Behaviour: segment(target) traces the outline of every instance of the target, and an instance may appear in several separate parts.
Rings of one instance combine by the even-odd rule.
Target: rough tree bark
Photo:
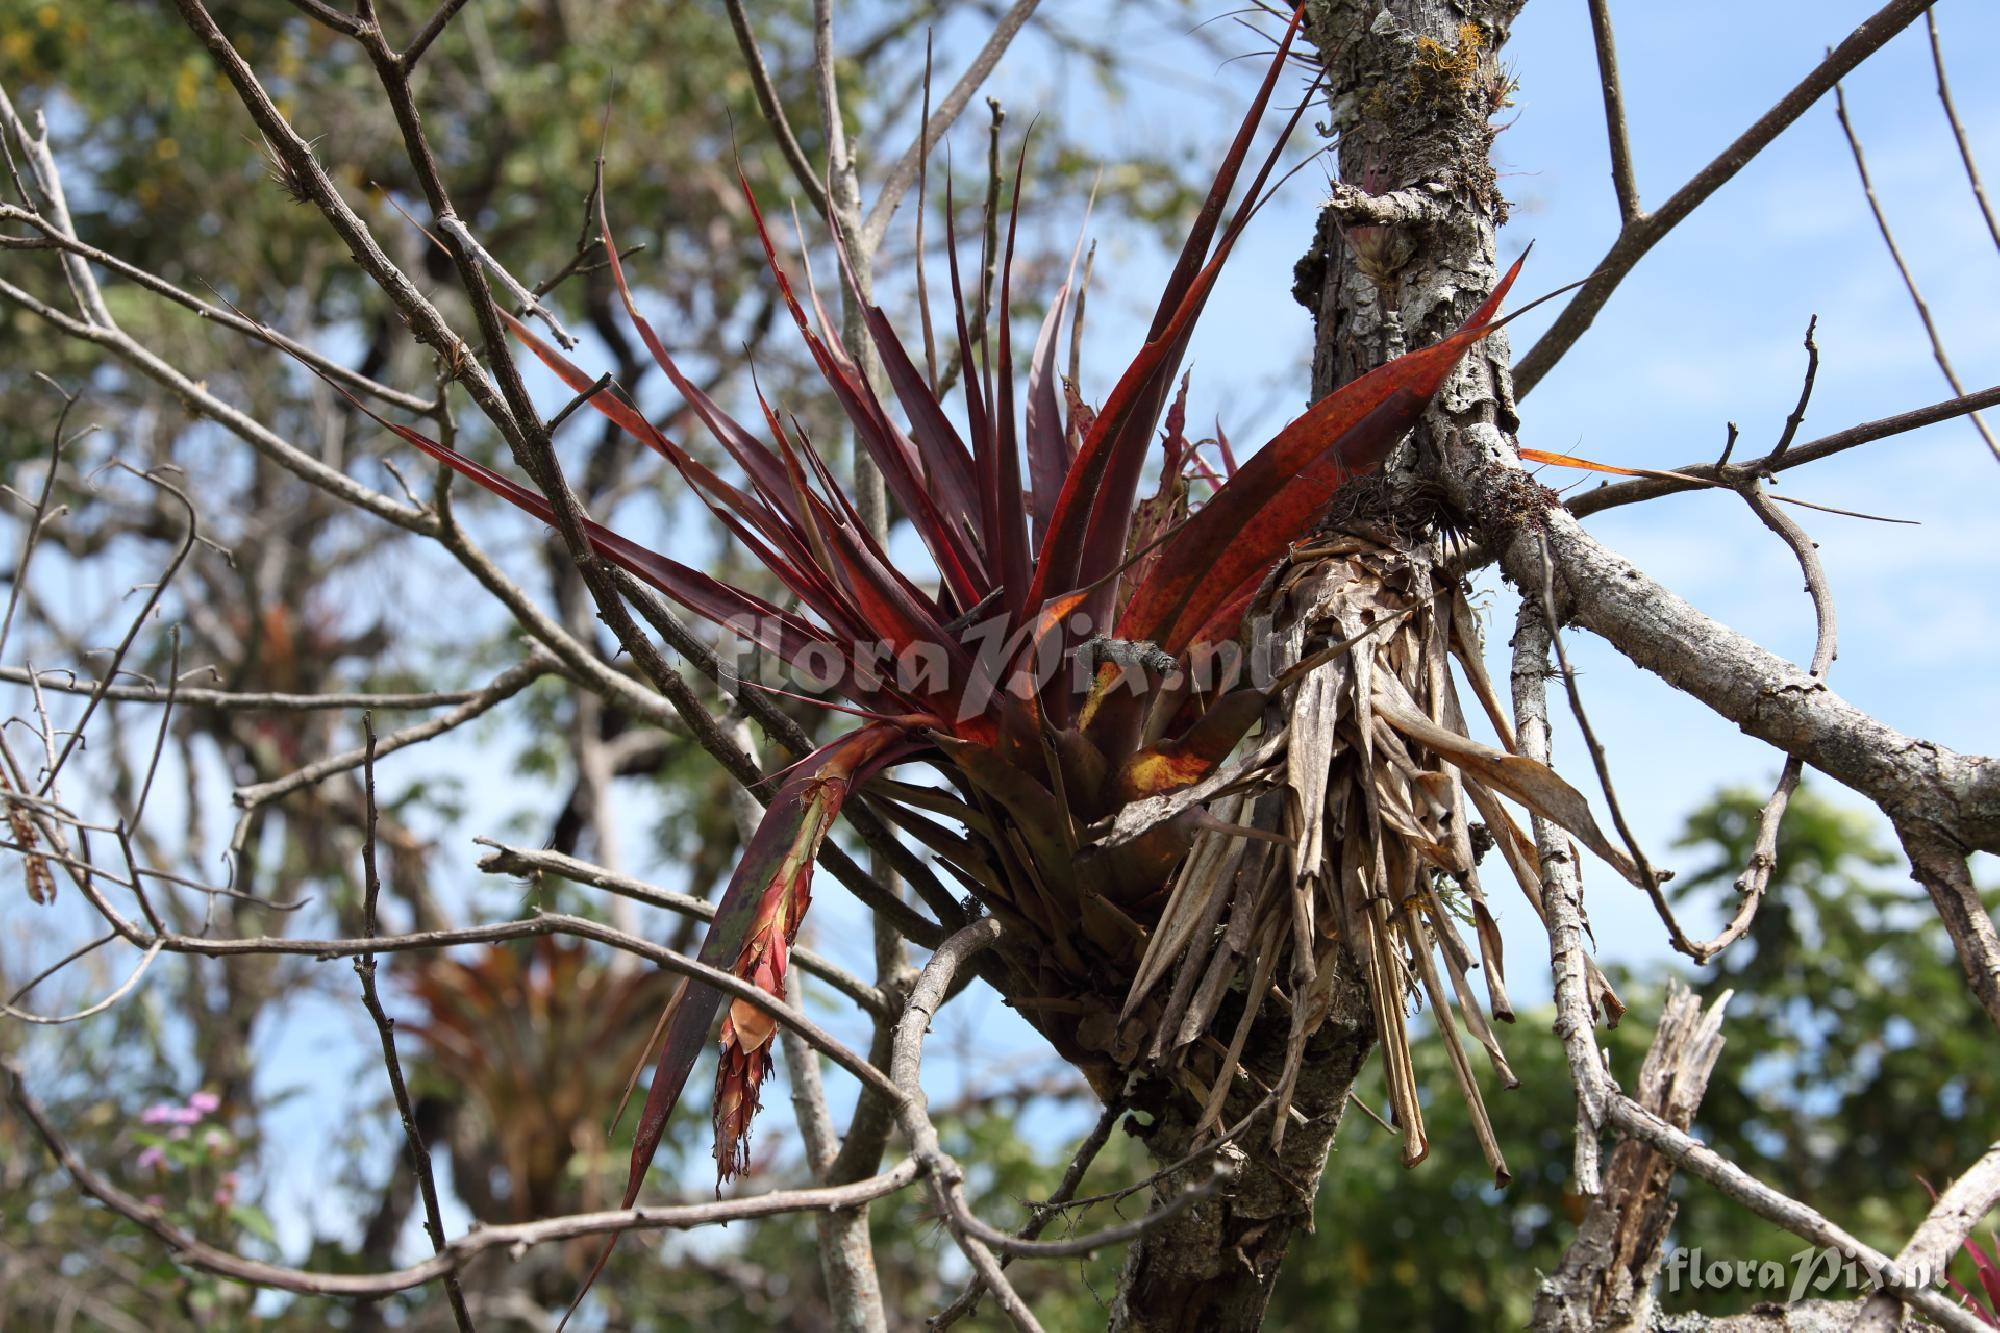
[[[1374,1021],[1355,966],[1344,959],[1328,1020],[1310,1042],[1293,1103],[1298,1115],[1279,1150],[1270,1149],[1267,1124],[1258,1119],[1212,1156],[1228,1173],[1224,1188],[1145,1235],[1131,1248],[1112,1309],[1110,1327],[1120,1333],[1243,1333],[1258,1329],[1292,1236],[1312,1219],[1312,1204],[1354,1081],[1374,1045]],[[1152,1159],[1163,1168],[1185,1159],[1198,1142],[1192,1134],[1201,1110],[1181,1090],[1163,1085],[1140,1088],[1133,1109],[1152,1113],[1153,1124],[1140,1134]],[[1285,1054],[1288,1017],[1274,1013],[1260,1020],[1244,1050],[1242,1066],[1267,1086],[1275,1082]],[[1154,1201],[1163,1202],[1208,1174],[1207,1158],[1161,1180]],[[1231,1098],[1222,1120],[1234,1126],[1255,1112],[1258,1097],[1240,1093]]]
[[[1327,68],[1330,130],[1338,137],[1342,181],[1299,268],[1295,295],[1314,317],[1313,400],[1408,349],[1431,343],[1454,327],[1491,291],[1496,275],[1494,232],[1506,213],[1490,166],[1491,116],[1505,100],[1507,84],[1493,58],[1523,0],[1312,0],[1307,32]],[[1309,1047],[1290,1132],[1276,1153],[1262,1131],[1242,1134],[1219,1154],[1231,1176],[1222,1191],[1136,1243],[1122,1275],[1110,1326],[1124,1333],[1258,1329],[1290,1240],[1305,1225],[1351,1088],[1376,1039],[1359,967],[1344,955],[1330,1017]],[[1420,456],[1473,423],[1515,427],[1505,335],[1481,343],[1441,395],[1415,440]],[[1142,1136],[1154,1161],[1165,1166],[1186,1156],[1197,1108],[1165,1088],[1142,1088],[1135,1104],[1154,1117]],[[1243,1064],[1254,1073],[1282,1062],[1287,1019],[1271,1014],[1255,1028]],[[1222,1118],[1229,1124],[1253,1109],[1255,1098],[1242,1094]],[[1171,1175],[1161,1184],[1161,1198],[1185,1186]]]

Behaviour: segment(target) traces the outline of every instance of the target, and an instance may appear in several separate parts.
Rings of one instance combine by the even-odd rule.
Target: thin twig
[[[402,1122],[411,1168],[416,1177],[434,1254],[443,1255],[446,1242],[430,1154],[419,1130],[396,1048],[393,1022],[381,1005],[377,984],[375,954],[370,950],[357,956],[353,965],[360,982],[363,1005],[377,1029],[392,1095]],[[363,935],[372,938],[378,934],[378,904],[381,885],[377,859],[379,810],[376,802],[374,764],[378,745],[372,719],[364,714],[364,836],[362,852],[364,876]],[[446,1272],[441,1279],[456,1323],[462,1333],[471,1333],[474,1327],[456,1272]]]
[[[796,138],[775,88],[741,0],[725,0],[725,8],[760,110],[777,139],[780,150],[800,187],[817,213],[824,217],[828,214],[828,198],[818,173]]]
[[[1862,445],[1904,434],[1965,415],[1982,408],[2000,407],[2000,384],[1973,393],[1860,424],[1789,449],[1782,459],[1767,457],[1736,466],[1748,473],[1761,474],[1796,468]],[[1702,488],[1704,484],[1726,479],[1724,470],[1711,463],[1691,463],[1672,470],[1686,479],[1667,476],[1650,477],[1604,485],[1566,500],[1565,507],[1576,518],[1664,496]]]
[[[564,350],[575,349],[576,342],[553,313],[542,304],[536,293],[517,280],[477,239],[456,214],[447,213],[436,218],[437,229],[455,240],[490,272],[527,315],[541,321]]]
[[[1892,233],[1882,205],[1872,184],[1861,143],[1848,115],[1842,86],[1835,84],[1836,115],[1852,154],[1864,194],[1881,236],[1926,332],[1936,362],[1955,394],[1964,396],[1966,391],[1945,349],[1932,314]],[[1978,411],[1969,414],[1976,429],[1996,459],[2000,461],[2000,442],[1989,429]]]
[[[463,704],[479,695],[477,690],[430,691],[405,693],[344,693],[304,694],[165,687],[155,684],[102,686],[101,682],[80,678],[76,671],[64,669],[41,669],[31,673],[25,668],[0,666],[0,682],[29,685],[63,694],[85,695],[100,691],[108,701],[165,704],[174,699],[182,706],[237,712],[294,712],[363,709],[381,712],[412,711]],[[186,674],[195,674],[209,668],[198,668]]]
[[[468,0],[442,0],[441,4],[398,57],[398,62],[406,74],[413,69],[432,43],[439,37],[459,10],[463,8]]]
[[[477,718],[556,669],[555,657],[538,648],[530,656],[501,673],[461,704],[447,712],[382,738],[379,753],[385,756],[413,744],[426,741]],[[335,774],[365,765],[369,756],[365,746],[325,757],[273,781],[237,788],[233,796],[236,805],[246,813]]]
[[[1583,285],[1533,347],[1514,364],[1514,384],[1517,396],[1525,398],[1590,326],[1619,284],[1644,255],[1751,161],[1833,87],[1835,82],[1868,59],[1936,0],[1892,0],[1844,39],[1823,61],[1710,163],[1703,167],[1654,212],[1640,214],[1624,227]]]
[[[852,1186],[773,1192],[752,1197],[664,1207],[645,1207],[559,1217],[530,1223],[481,1227],[453,1240],[443,1253],[410,1268],[375,1274],[332,1273],[284,1267],[247,1259],[203,1242],[168,1219],[165,1212],[130,1195],[90,1168],[56,1129],[43,1107],[26,1089],[20,1070],[11,1060],[0,1058],[0,1073],[6,1074],[9,1098],[83,1192],[164,1242],[179,1263],[258,1286],[312,1295],[371,1298],[415,1288],[465,1268],[477,1256],[491,1250],[508,1251],[577,1238],[641,1230],[682,1229],[826,1208],[852,1206],[900,1191],[917,1178],[917,1164],[907,1160],[888,1172]]]
[[[1059,1183],[1047,1198],[1031,1206],[1029,1219],[1016,1234],[1020,1239],[1033,1240],[1061,1213],[1073,1198],[1090,1166],[1109,1139],[1111,1132],[1129,1108],[1122,1097],[1114,1097],[1104,1107],[1098,1119],[1074,1152]],[[943,1330],[975,1311],[979,1298],[986,1290],[983,1280],[975,1276],[949,1305],[927,1321],[933,1331]],[[1003,1268],[1012,1260],[1010,1256],[1002,1261]]]
[[[13,205],[0,204],[0,220],[22,221],[42,232],[49,245],[102,267],[189,310],[203,318],[283,350],[321,372],[362,393],[415,414],[428,415],[434,405],[419,397],[384,385],[256,321],[221,306],[214,305],[136,265],[64,233],[42,215]]]
[[[1616,57],[1614,36],[1608,0],[1589,0],[1589,11],[1604,102],[1612,179],[1621,222],[1628,225],[1641,215],[1641,203],[1634,174],[1629,134]]]
[[[357,36],[361,30],[362,22],[355,15],[338,9],[322,0],[290,0],[293,5],[311,18],[333,30],[348,36]]]
[[[8,1002],[0,1002],[0,1013],[15,1020],[37,1026],[59,1026],[89,1018],[106,1011],[134,989],[163,949],[161,942],[157,940],[146,948],[134,969],[125,980],[101,1000],[81,1010],[58,1016],[40,1015],[18,1009]]]
[[[1757,834],[1747,867],[1734,884],[1740,900],[1733,918],[1718,936],[1696,946],[1696,960],[1705,962],[1747,932],[1776,868],[1777,842],[1786,808],[1803,774],[1803,761],[1788,755],[1772,794],[1760,811]],[[1802,571],[1816,618],[1816,641],[1808,672],[1815,681],[1824,681],[1837,653],[1837,622],[1831,590],[1816,545],[1803,528],[1771,502],[1761,480],[1753,477],[1738,490],[1757,517],[1791,549]],[[1797,412],[1788,424],[1788,431],[1797,420]]]
[[[147,948],[157,943],[164,952],[213,957],[275,954],[309,956],[321,962],[368,953],[427,951],[556,935],[583,939],[627,952],[679,975],[690,977],[764,1012],[781,1023],[793,1025],[804,1038],[863,1083],[899,1104],[905,1095],[876,1066],[844,1044],[804,1014],[740,977],[587,918],[559,913],[541,913],[526,919],[463,927],[351,938],[305,938],[277,936],[227,938],[145,932],[99,897],[92,904],[123,938]]]
[[[552,850],[516,847],[483,837],[473,841],[495,849],[479,861],[479,869],[487,873],[529,876],[549,873],[576,883],[602,889],[641,903],[666,909],[706,922],[714,919],[715,905],[703,899],[662,889]],[[897,1011],[886,994],[880,989],[811,950],[795,944],[788,955],[804,971],[819,978],[857,1003],[865,1012],[886,1017]]]
[[[1959,150],[1974,197],[1996,247],[2000,249],[2000,223],[1987,196],[1973,156],[1969,139],[1957,114],[1946,76],[1939,35],[1934,10],[1926,13],[1929,42],[1932,54],[1939,98]]]
[[[887,230],[888,223],[918,174],[918,163],[927,146],[941,140],[963,112],[973,96],[999,62],[1011,42],[1035,12],[1040,0],[1019,0],[998,20],[984,45],[891,170],[881,186],[860,234],[860,247],[870,255],[879,249]]]
[[[1559,629],[1560,624],[1554,592],[1554,561],[1544,536],[1541,551],[1542,582],[1540,608],[1544,618],[1570,706],[1588,750],[1616,828],[1636,868],[1642,887],[1646,890],[1675,948],[1700,962],[1705,960],[1681,929],[1661,888],[1667,876],[1653,868],[1626,820],[1611,777],[1607,755],[1590,722]]]
[[[1813,390],[1819,365],[1819,351],[1814,337],[1818,317],[1814,314],[1810,317],[1804,341],[1808,359],[1800,394],[1793,411],[1786,419],[1780,438],[1768,457],[1773,466],[1780,464],[1790,448],[1803,421]],[[1726,466],[1730,450],[1726,448],[1718,466]],[[1731,443],[1735,437],[1734,423],[1731,423]]]
[[[4,654],[21,597],[28,582],[28,576],[45,524],[50,520],[56,484],[61,471],[64,450],[68,442],[65,426],[79,396],[63,389],[52,380],[41,377],[63,400],[51,437],[51,443],[45,474],[24,535],[22,548],[9,577],[10,589],[4,615],[0,615],[0,654]]]
[[[153,469],[142,472],[114,459],[114,464],[170,495],[183,507],[186,531],[162,574],[150,585],[140,610],[132,619],[129,628],[109,657],[99,689],[91,694],[81,714],[71,729],[61,752],[53,758],[37,791],[37,795],[48,796],[53,792],[57,777],[69,757],[82,742],[88,722],[103,700],[102,687],[117,675],[124,660],[199,538],[199,523],[193,502],[186,493],[163,478]]]

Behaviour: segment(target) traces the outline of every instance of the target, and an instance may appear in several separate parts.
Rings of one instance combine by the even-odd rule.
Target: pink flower
[[[188,1108],[199,1115],[204,1115],[215,1112],[220,1107],[220,1097],[212,1092],[204,1090],[192,1094],[188,1100]]]
[[[183,1108],[173,1108],[170,1112],[169,1118],[172,1123],[182,1126],[189,1126],[199,1123],[203,1118],[204,1112],[191,1105]]]
[[[140,1119],[141,1123],[149,1125],[167,1123],[175,1119],[180,1109],[168,1103],[156,1103],[147,1107],[141,1112]]]
[[[212,1127],[205,1132],[202,1140],[205,1147],[212,1152],[220,1152],[230,1146],[230,1137],[226,1132],[218,1128]]]
[[[165,1163],[165,1155],[163,1150],[160,1146],[154,1145],[143,1149],[138,1156],[135,1163],[138,1169],[144,1171],[155,1170]]]

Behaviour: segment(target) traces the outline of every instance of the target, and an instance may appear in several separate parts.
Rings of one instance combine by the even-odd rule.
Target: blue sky
[[[1627,280],[1584,339],[1523,406],[1523,443],[1625,465],[1667,467],[1715,456],[1728,419],[1743,426],[1745,451],[1773,442],[1798,393],[1805,321],[1817,313],[1821,371],[1802,439],[1950,396],[1862,197],[1829,97],[1655,250]],[[1967,422],[1950,422],[1787,474],[1781,489],[1824,503],[1920,520],[1910,528],[1804,512],[1837,595],[1842,643],[1832,687],[1906,733],[1979,754],[2000,751],[2000,710],[1991,701],[2000,554],[1990,518],[2000,470]],[[1615,5],[1638,177],[1646,204],[1655,205],[1731,140],[1874,7],[1841,2],[1684,3]],[[1922,26],[1905,33],[1848,81],[1848,100],[1894,228],[1969,389],[2000,381],[2000,259],[1980,222],[1933,90]],[[1500,238],[1504,255],[1537,242],[1521,290],[1534,293],[1584,277],[1615,234],[1615,216],[1585,7],[1543,0],[1527,7],[1504,54],[1522,82],[1495,156],[1514,216]],[[1305,404],[1310,325],[1289,294],[1291,266],[1309,241],[1325,178],[1316,166],[1296,176],[1239,250],[1192,349],[1194,420],[1218,415],[1240,444],[1264,438]],[[1676,865],[1669,842],[1688,811],[1723,784],[1768,784],[1778,757],[1581,633],[1570,647],[1634,829],[1658,862]],[[1734,496],[1694,493],[1604,515],[1587,526],[1708,613],[1798,661],[1811,651],[1812,616],[1790,556]],[[1001,68],[992,88],[1018,115],[1045,108],[1091,121],[1107,162],[1133,143],[1173,142],[1205,162],[1234,127],[1255,63],[1226,64],[1186,32],[1166,27],[1131,37],[1141,73],[1112,97],[1025,40]],[[1171,258],[1153,244],[1103,229],[1085,363],[1087,390],[1098,395],[1142,335],[1146,302],[1123,294],[1157,291]],[[376,1100],[359,1007],[309,1001],[262,1035],[274,1087],[352,1057],[358,1106]],[[2000,8],[1972,0],[1947,0],[1937,8],[1962,119],[2000,185],[2000,90],[1985,74],[1985,54],[2000,46]],[[990,996],[971,993],[940,1018],[934,1095],[949,1096],[988,1061],[1011,1064],[1036,1052],[1036,1039]],[[514,885],[478,882],[471,836],[502,831],[490,812],[527,808],[540,799],[490,768],[467,791],[484,822],[441,829],[437,873],[459,881],[495,916],[519,900]],[[1589,903],[1603,955],[1633,962],[1667,958],[1663,933],[1642,898],[1595,867]],[[1526,1004],[1545,994],[1546,941],[1509,889],[1499,897],[1514,993]],[[805,937],[820,950],[868,966],[859,910],[825,878]],[[344,1220],[314,1200],[317,1160],[276,1171],[287,1238]],[[384,762],[385,784],[468,765],[489,733]],[[1486,573],[1491,668],[1504,679],[1513,595]],[[333,1098],[281,1111],[285,1126],[317,1139],[342,1112]],[[1580,740],[1566,726],[1558,736],[1558,763],[1593,792]],[[676,883],[675,868],[649,863],[645,836],[622,840],[633,872]],[[1073,26],[1110,20],[1117,7],[1088,3],[1058,11]],[[1517,354],[1547,323],[1540,311],[1513,327]],[[624,800],[635,831],[657,816],[645,799]],[[1066,1134],[1074,1117],[1039,1116],[1031,1132]],[[770,1134],[783,1118],[782,1094],[771,1099]],[[1223,32],[1226,47],[1252,49],[1244,35]]]

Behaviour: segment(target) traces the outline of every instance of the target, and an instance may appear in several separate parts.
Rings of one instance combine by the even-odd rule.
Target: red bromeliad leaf
[[[1055,362],[1060,327],[1074,283],[1076,265],[1082,250],[1084,231],[1080,230],[1065,280],[1052,301],[1037,336],[1030,359],[1023,427],[1029,470],[1034,540],[1039,544],[1046,536],[1063,481],[1074,457],[1065,423]],[[1090,209],[1086,207],[1085,230]]]
[[[697,958],[701,963],[734,972],[781,999],[786,955],[807,903],[812,866],[827,832],[852,787],[899,758],[920,718],[868,725],[821,748],[795,767],[766,811],[721,898]],[[636,1130],[623,1206],[631,1208],[692,1068],[708,1039],[723,994],[691,977],[680,986],[661,1021],[661,1051]],[[741,1000],[732,1002],[724,1031],[725,1059],[718,1081],[716,1158],[723,1178],[741,1168],[741,1143],[756,1108],[757,1090],[769,1061],[770,1018]],[[609,1257],[609,1242],[576,1299],[579,1303]],[[747,1067],[761,1061],[753,1079]]]
[[[1989,1251],[1968,1236],[1962,1242],[1963,1247],[1972,1257],[1979,1282],[1987,1302],[1983,1308],[1961,1287],[1960,1292],[1985,1323],[2000,1328],[2000,1241],[1995,1241],[1995,1250]]]
[[[1251,458],[1170,541],[1145,582],[1137,589],[1118,624],[1118,638],[1155,641],[1168,654],[1178,654],[1208,625],[1214,613],[1271,564],[1305,531],[1309,520],[1344,482],[1377,469],[1392,447],[1413,426],[1470,346],[1491,331],[1498,307],[1521,268],[1518,260],[1484,303],[1458,329],[1439,342],[1380,366],[1328,395]]]
[[[1525,462],[1568,467],[1624,476],[1686,482],[1705,487],[1713,487],[1720,483],[1679,471],[1625,467],[1607,464],[1568,455],[1519,446],[1516,453]]]
[[[852,785],[883,765],[910,733],[907,724],[880,723],[868,725],[820,749],[796,767],[765,813],[718,904],[697,959],[711,966],[736,971],[747,959],[752,965],[770,949],[769,930],[779,930],[787,947],[804,910],[813,859]],[[669,1006],[662,1048],[636,1134],[624,1204],[630,1207],[695,1060],[707,1040],[709,1028],[723,996],[708,986],[690,979]],[[769,1019],[739,1000],[732,1004],[732,1018],[741,1009],[768,1023]]]
[[[1291,126],[1266,158],[1211,256],[1210,245],[1304,13],[1297,10],[1194,224],[1159,305],[1148,340],[1094,418],[1067,475],[1039,553],[1027,603],[1034,606],[1045,594],[1090,583],[1123,560],[1132,510],[1153,425],[1161,411],[1194,324],[1233,246],[1248,222]],[[1109,606],[1110,588],[1097,601],[1098,608]],[[1304,100],[1290,121],[1294,125],[1310,99]]]

